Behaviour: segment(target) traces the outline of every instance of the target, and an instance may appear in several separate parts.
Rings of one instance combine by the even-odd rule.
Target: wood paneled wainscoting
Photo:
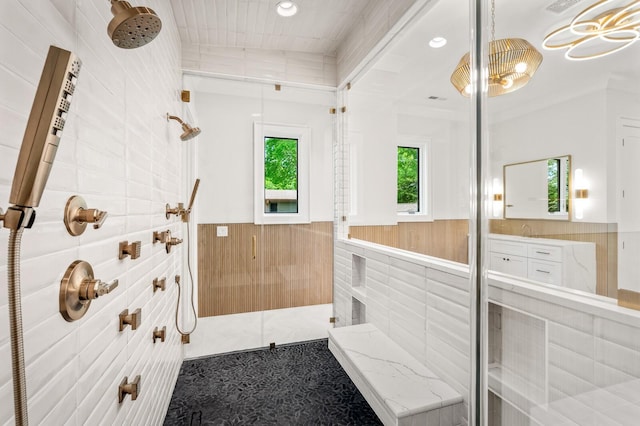
[[[468,219],[454,219],[452,220],[436,220],[432,222],[401,222],[396,225],[380,226],[350,226],[350,237],[405,250],[466,264],[468,263]]]
[[[333,296],[333,222],[316,222],[311,224],[289,225],[257,225],[250,223],[228,224],[198,224],[198,316],[202,317],[331,303]],[[227,226],[228,237],[217,237],[217,226]]]

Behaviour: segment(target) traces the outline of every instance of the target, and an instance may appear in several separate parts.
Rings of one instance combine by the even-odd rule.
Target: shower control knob
[[[182,215],[185,209],[184,208],[184,204],[182,203],[178,203],[177,207],[173,208],[172,209],[168,203],[167,203],[165,207],[165,215],[166,219],[169,219],[172,214],[178,216]]]
[[[106,283],[98,280],[96,287],[97,287],[96,296],[96,297],[105,295],[109,293],[115,289],[118,285],[119,283],[117,279],[110,283]]]
[[[110,283],[106,283],[99,280],[84,280],[81,285],[80,290],[80,300],[91,300],[109,293],[118,286],[118,280],[114,280],[114,281]]]
[[[156,242],[165,243],[170,237],[171,239],[171,234],[170,230],[165,230],[167,231],[154,231],[153,234],[153,244],[158,243]]]
[[[88,209],[85,200],[80,196],[71,196],[67,202],[65,209],[64,221],[66,228],[70,235],[75,236],[81,235],[85,230],[88,223],[92,223],[94,229],[99,229],[105,221],[108,215],[107,211],[102,211],[95,209]]]
[[[89,308],[92,300],[109,293],[115,289],[118,285],[118,280],[107,283],[94,278],[93,270],[91,266],[88,262],[80,260],[76,260],[67,269],[60,285],[59,300],[59,310],[61,314],[66,321],[72,322],[82,318]]]
[[[170,253],[171,249],[171,247],[182,243],[184,241],[183,240],[178,238],[172,237],[173,238],[169,238],[166,242],[166,249],[167,253]]]

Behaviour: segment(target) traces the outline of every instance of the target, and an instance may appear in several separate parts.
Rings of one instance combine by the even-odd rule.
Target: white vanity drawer
[[[498,253],[490,253],[490,265],[489,269],[499,272],[523,277],[527,277],[527,258],[525,257],[509,255]]]
[[[527,244],[524,243],[507,241],[496,239],[490,239],[490,252],[527,257]]]
[[[528,261],[528,278],[550,284],[558,285],[562,285],[562,264],[557,262],[553,262],[529,258]]]
[[[539,244],[530,244],[528,247],[528,257],[530,258],[560,262],[562,261],[562,248],[557,246],[551,246]]]

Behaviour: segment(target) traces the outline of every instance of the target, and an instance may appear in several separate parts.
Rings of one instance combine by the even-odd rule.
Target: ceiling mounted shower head
[[[186,123],[181,119],[179,117],[170,115],[167,112],[167,120],[175,120],[181,123],[182,128],[183,132],[180,137],[181,141],[186,141],[191,139],[199,135],[201,131],[199,127],[193,127]]]
[[[108,26],[108,33],[114,44],[120,48],[131,49],[143,46],[152,41],[159,33],[162,27],[161,20],[152,9],[145,7],[132,7],[127,1],[115,0],[111,0],[111,11],[114,16]]]

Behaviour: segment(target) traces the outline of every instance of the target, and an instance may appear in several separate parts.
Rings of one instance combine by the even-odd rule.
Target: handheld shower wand
[[[65,122],[81,65],[80,60],[72,53],[54,46],[50,46],[27,124],[18,159],[10,195],[11,206],[4,215],[0,209],[0,218],[4,223],[4,227],[10,229],[8,256],[8,299],[10,323],[14,400],[15,424],[21,426],[28,424],[27,401],[20,292],[20,245],[23,229],[31,227],[36,217],[33,208],[38,206],[51,170]]]
[[[179,316],[181,293],[180,280],[176,276],[176,283],[178,287],[178,295],[176,304],[175,323],[177,331],[181,334],[183,343],[189,343],[189,335],[194,332],[197,326],[197,315],[194,298],[195,287],[191,268],[190,237],[190,215],[201,179],[197,178],[194,184],[189,204],[187,209],[181,209],[179,213],[175,213],[181,215],[183,222],[186,222],[187,226],[187,266],[191,285],[190,302],[192,311],[194,315],[194,325],[190,331],[184,331],[180,328],[179,321]],[[169,217],[167,213],[167,218]]]

